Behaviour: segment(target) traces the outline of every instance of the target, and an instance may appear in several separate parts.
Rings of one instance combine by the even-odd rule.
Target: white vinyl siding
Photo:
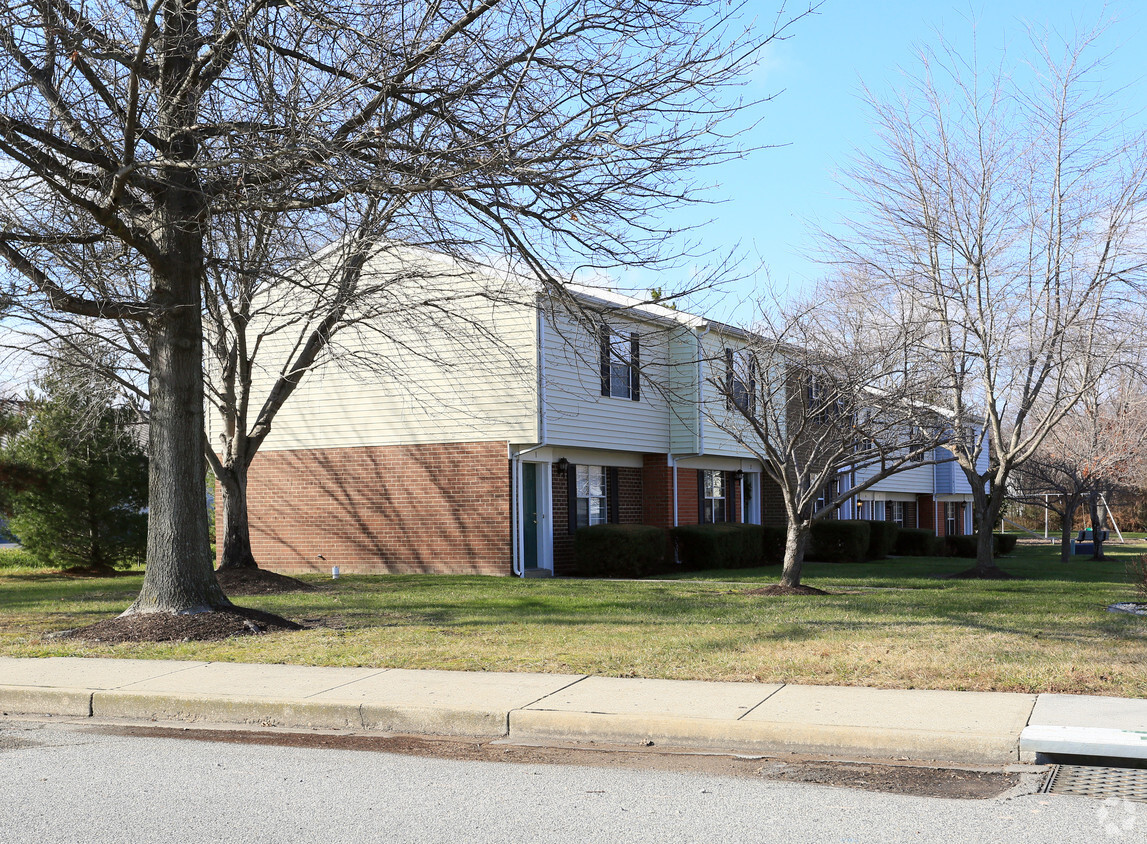
[[[500,294],[498,302],[480,292],[491,281],[445,270],[439,278],[421,277],[410,283],[409,300],[441,298],[450,302],[448,308],[415,308],[380,325],[378,319],[339,333],[330,354],[320,358],[278,414],[263,448],[269,450],[473,441],[537,442],[538,430],[537,314],[532,293]],[[259,359],[265,365],[281,366],[294,336],[285,332],[263,338]],[[264,369],[256,372],[255,408],[259,407],[278,373]],[[389,295],[401,302],[404,294],[400,282]]]
[[[867,493],[901,493],[930,494],[933,490],[933,470],[931,465],[925,465],[906,468],[868,488]],[[856,484],[861,484],[869,477],[877,473],[879,467],[871,467],[856,471]]]
[[[747,433],[748,425],[738,411],[730,407],[725,394],[718,389],[718,384],[723,385],[727,376],[726,361],[726,348],[738,356],[745,344],[745,340],[710,332],[701,339],[701,352],[705,361],[702,367],[704,381],[704,419],[703,437],[705,453],[749,457],[753,453],[739,444],[733,436],[714,421],[719,420],[722,426],[745,432],[746,440],[752,442]],[[757,376],[757,387],[762,374],[758,369]]]
[[[663,327],[630,319],[620,314],[610,314],[609,323],[612,331],[628,339],[631,333],[638,334],[642,372],[639,399],[601,395],[600,336],[585,324],[563,314],[550,313],[545,330],[546,407],[547,440],[552,444],[577,447],[667,453],[669,446],[669,413],[663,388],[666,371],[668,331]]]

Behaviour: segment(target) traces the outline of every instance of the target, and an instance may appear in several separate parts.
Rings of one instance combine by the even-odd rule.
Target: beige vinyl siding
[[[564,313],[547,313],[545,332],[546,408],[547,441],[553,445],[644,452],[669,452],[669,411],[665,391],[669,333],[666,327],[637,320],[621,314],[611,314],[608,319],[612,329],[623,334],[637,332],[639,336],[642,376],[639,401],[601,395],[599,338],[588,326]]]
[[[391,313],[364,321],[339,334],[333,347],[306,376],[279,413],[263,448],[271,450],[476,441],[537,442],[538,434],[537,314],[532,292],[500,286],[496,297],[489,296],[490,286],[502,283],[457,267],[442,258],[417,258],[436,262],[433,273],[400,281],[388,293],[395,305]],[[259,360],[280,367],[298,331],[265,336]],[[262,402],[279,372],[264,368],[255,373],[257,401]],[[384,263],[374,269],[382,274],[394,268]]]

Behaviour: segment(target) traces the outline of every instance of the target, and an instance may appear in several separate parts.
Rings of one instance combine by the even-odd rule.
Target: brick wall
[[[786,515],[780,486],[766,475],[762,473],[761,478],[761,521],[763,525],[781,527],[785,527],[787,523]]]
[[[553,554],[555,575],[568,575],[576,573],[576,564],[574,552],[574,538],[569,529],[569,503],[568,476],[558,472],[557,464],[553,464],[551,476],[551,496],[553,515]],[[642,524],[644,516],[643,497],[643,469],[628,467],[617,467],[617,480],[618,524]],[[573,471],[572,464],[569,471]]]
[[[696,524],[700,523],[699,512],[699,475],[701,470],[677,468],[678,523],[681,525]]]
[[[666,454],[645,454],[642,472],[644,503],[642,520],[644,524],[668,528],[673,527],[673,473]]]
[[[920,494],[917,498],[917,503],[919,515],[919,528],[926,529],[935,532],[936,528],[935,518],[936,512],[936,507],[932,495],[928,494]]]
[[[263,452],[257,456],[250,469],[249,504],[253,552],[261,567],[282,572],[325,571],[338,564],[343,572],[399,573],[404,572],[462,573],[508,575],[511,571],[510,490],[506,442],[486,442]]]

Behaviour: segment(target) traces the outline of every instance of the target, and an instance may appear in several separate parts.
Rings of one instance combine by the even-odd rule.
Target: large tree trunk
[[[215,579],[203,511],[202,476],[203,399],[201,361],[200,311],[197,304],[165,317],[156,329],[151,348],[149,510],[146,575],[139,596],[126,614],[137,612],[201,612],[230,605]],[[183,293],[198,298],[199,279],[183,272]]]
[[[984,577],[991,578],[1004,576],[994,561],[992,527],[996,522],[1003,503],[1002,484],[997,489],[994,485],[990,493],[977,493],[973,485],[973,495],[976,502],[979,518],[975,521],[979,528],[977,532],[977,550],[976,565],[968,575],[972,577]]]
[[[204,275],[204,224],[207,212],[193,163],[198,149],[193,126],[199,121],[196,94],[182,90],[199,45],[197,4],[188,0],[165,0],[163,5],[158,134],[165,145],[166,164],[157,174],[165,189],[156,202],[152,239],[160,256],[153,259],[151,299],[157,311],[150,321],[149,516],[146,575],[138,598],[124,614],[150,612],[195,613],[231,606],[215,579],[203,510],[204,399],[202,361],[202,286]]]
[[[229,468],[218,475],[222,507],[222,546],[220,556],[219,569],[257,569],[258,565],[252,553],[247,502],[247,467],[241,464]]]
[[[811,533],[811,525],[806,522],[797,522],[790,520],[786,528],[786,541],[782,574],[780,584],[787,587],[795,587],[801,585],[801,573],[808,543]]]
[[[1071,554],[1071,539],[1073,531],[1074,521],[1074,517],[1077,505],[1065,503],[1064,513],[1061,516],[1061,533],[1060,552],[1061,562],[1066,564],[1070,562]]]

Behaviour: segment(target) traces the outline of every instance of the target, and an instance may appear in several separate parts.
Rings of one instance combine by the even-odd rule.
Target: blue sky
[[[1091,0],[1002,0],[959,4],[932,0],[827,0],[818,14],[797,24],[790,39],[772,47],[752,83],[752,90],[781,93],[762,108],[762,120],[745,139],[748,146],[782,145],[771,149],[761,149],[707,174],[723,204],[705,212],[716,221],[704,232],[707,245],[730,248],[739,242],[754,262],[762,262],[774,284],[799,290],[822,274],[821,267],[808,255],[816,248],[809,224],[833,225],[847,210],[837,176],[855,150],[870,147],[873,142],[867,107],[861,97],[862,84],[880,93],[904,86],[903,72],[913,72],[919,46],[937,43],[937,31],[956,45],[970,45],[974,21],[978,52],[985,65],[1021,66],[1029,54],[1027,22],[1069,35],[1108,22],[1099,48],[1110,55],[1100,79],[1105,89],[1126,88],[1127,120],[1142,125],[1147,95],[1147,1],[1126,0],[1104,3]],[[718,312],[728,310],[732,302],[752,295],[752,281],[730,290]],[[762,26],[770,20],[778,0],[757,0]],[[714,302],[704,309],[716,317]],[[745,318],[744,307],[736,315]]]

